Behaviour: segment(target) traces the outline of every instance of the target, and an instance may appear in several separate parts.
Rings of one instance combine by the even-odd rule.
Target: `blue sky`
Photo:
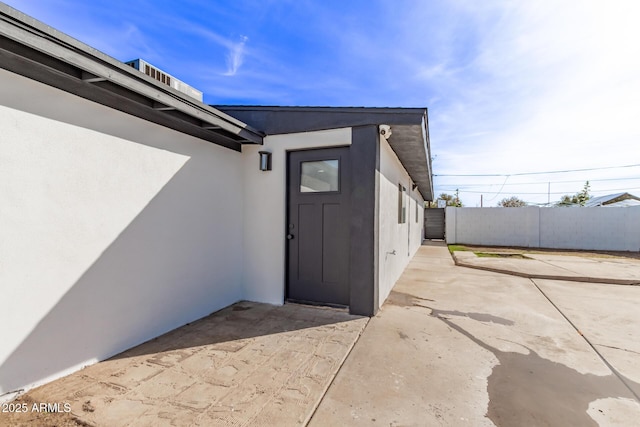
[[[487,207],[512,194],[533,203],[545,203],[579,191],[588,179],[594,196],[625,191],[640,195],[640,28],[640,3],[630,1],[552,0],[522,1],[425,0],[313,1],[297,0],[175,1],[148,1],[4,0],[8,4],[122,61],[141,57],[204,92],[206,103],[229,104],[427,107],[429,112],[434,174],[497,174],[502,176],[470,177],[435,176],[436,193],[459,191],[466,206],[479,206],[481,194]],[[556,174],[516,175],[520,173],[595,168],[596,170]],[[625,165],[639,165],[625,168],[598,169]]]

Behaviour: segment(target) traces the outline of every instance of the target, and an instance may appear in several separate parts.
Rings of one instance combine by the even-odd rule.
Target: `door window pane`
[[[308,161],[301,163],[301,169],[300,192],[306,193],[311,192],[322,192],[339,191],[339,160]]]

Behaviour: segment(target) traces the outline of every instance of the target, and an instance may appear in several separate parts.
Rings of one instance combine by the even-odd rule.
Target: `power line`
[[[541,181],[533,182],[511,183],[507,183],[502,185],[508,186],[531,185],[548,185],[549,183],[553,184],[572,183],[584,183],[586,180],[566,180],[562,181]],[[461,185],[447,184],[438,185],[439,188],[446,187],[451,187],[451,189],[461,189],[467,187],[481,187],[496,186],[501,184],[474,184],[465,184]],[[633,177],[629,178],[617,178],[595,179],[591,179],[587,180],[591,183],[594,182],[613,181],[640,180],[640,177]]]
[[[487,200],[487,202],[489,202],[493,200],[499,196],[497,195],[500,195],[506,184],[508,179],[511,177],[509,176],[507,176],[504,181],[502,185],[498,191],[492,198]]]
[[[563,195],[568,193],[566,192],[515,192],[516,194],[531,195],[544,195],[549,194],[556,195],[561,194]],[[640,189],[640,187],[636,187],[634,188],[613,189],[601,190],[589,190],[590,193],[597,193],[615,191],[624,191],[635,190]],[[485,191],[461,190],[457,190],[461,193],[485,194],[489,192]]]
[[[500,177],[521,176],[534,175],[551,174],[562,173],[579,172],[600,170],[613,169],[623,168],[640,167],[640,164],[634,164],[630,165],[615,166],[594,168],[573,169],[539,172],[516,173],[508,174],[434,174],[433,177]]]

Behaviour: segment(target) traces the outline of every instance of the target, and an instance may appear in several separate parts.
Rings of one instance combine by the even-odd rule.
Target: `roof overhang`
[[[391,135],[388,140],[389,144],[394,151],[414,182],[417,186],[418,190],[426,201],[430,201],[434,200],[434,196],[430,147],[428,128],[428,120],[426,110],[421,124],[405,125],[391,125]]]
[[[242,144],[262,144],[263,135],[243,122],[155,80],[115,59],[52,28],[0,2],[0,67],[12,72],[129,114],[240,152]]]
[[[372,125],[390,125],[392,134],[387,141],[396,154],[425,200],[433,200],[433,185],[427,108],[380,108],[358,107],[297,107],[217,105],[216,108],[237,118],[264,132],[268,135],[316,131],[321,130]]]

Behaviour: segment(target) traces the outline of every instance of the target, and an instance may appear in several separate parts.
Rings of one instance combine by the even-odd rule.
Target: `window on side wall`
[[[418,201],[416,198],[415,203],[415,222],[418,223],[419,209],[418,205]]]
[[[402,184],[398,184],[398,223],[401,224],[406,223],[407,206],[406,205],[406,188]]]

